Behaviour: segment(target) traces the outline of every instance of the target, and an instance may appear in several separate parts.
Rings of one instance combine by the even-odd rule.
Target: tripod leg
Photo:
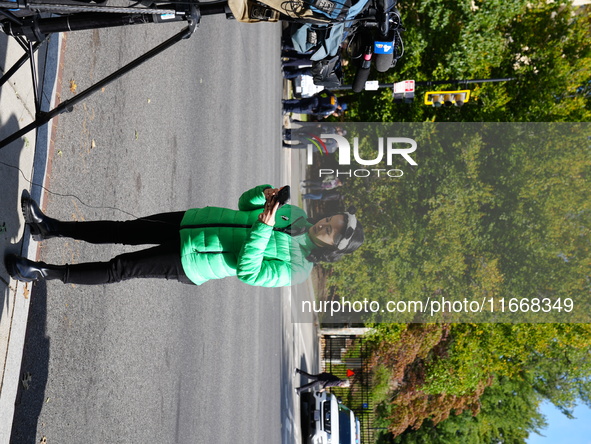
[[[27,62],[27,60],[32,59],[32,55],[37,51],[42,42],[34,42],[31,52],[27,51],[4,75],[0,79],[0,88],[8,81],[15,72]]]
[[[39,88],[37,72],[37,68],[34,60],[33,55],[35,51],[34,49],[34,45],[30,40],[28,43],[28,53],[31,54],[29,58],[30,64],[31,73],[32,77],[34,102],[35,106],[35,111],[36,115],[40,113],[41,109],[41,104],[39,98]]]
[[[156,47],[121,68],[70,99],[65,101],[50,111],[37,113],[36,119],[31,123],[11,135],[0,141],[0,149],[15,141],[32,130],[40,127],[48,122],[56,116],[65,112],[69,112],[73,110],[73,106],[125,74],[182,40],[190,37],[194,31],[195,23],[191,23],[184,29]]]

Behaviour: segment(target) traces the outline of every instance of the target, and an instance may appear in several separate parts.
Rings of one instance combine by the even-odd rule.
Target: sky
[[[541,412],[545,415],[548,427],[540,432],[545,436],[543,437],[533,433],[527,441],[527,444],[591,444],[591,409],[583,405],[578,406],[574,411],[574,417],[577,419],[569,419],[564,415],[550,403],[544,402],[541,407]]]

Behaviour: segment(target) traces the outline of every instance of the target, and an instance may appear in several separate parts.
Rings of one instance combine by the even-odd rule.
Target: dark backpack
[[[352,4],[352,0],[305,0],[311,10],[315,13],[333,20],[340,21],[344,20],[348,14]]]
[[[337,55],[329,58],[314,62],[311,69],[311,74],[314,84],[330,89],[341,85],[342,83],[343,74],[340,61],[340,56],[338,53]]]

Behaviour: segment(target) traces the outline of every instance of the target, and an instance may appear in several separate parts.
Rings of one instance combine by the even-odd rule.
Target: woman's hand
[[[281,189],[275,188],[268,188],[264,190],[264,194],[266,199],[264,210],[259,216],[259,221],[271,226],[275,226],[275,216],[278,209],[280,205],[276,200],[279,192],[283,187]]]
[[[275,226],[275,216],[277,211],[279,207],[279,203],[275,201],[274,195],[269,198],[265,204],[264,210],[259,216],[259,220],[265,224],[271,226]]]
[[[267,202],[269,202],[269,199],[274,196],[279,192],[279,189],[277,188],[266,188],[264,191],[264,195]]]

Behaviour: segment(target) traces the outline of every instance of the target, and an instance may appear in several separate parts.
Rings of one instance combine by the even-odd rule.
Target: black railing
[[[349,379],[351,383],[351,388],[332,388],[331,392],[353,411],[360,422],[360,436],[362,444],[373,444],[376,438],[374,429],[375,409],[371,399],[371,377],[367,360],[369,355],[367,344],[362,337],[354,336],[332,336],[326,335],[321,338],[322,361],[323,371],[331,373],[342,379]],[[353,371],[354,375],[349,376]]]

